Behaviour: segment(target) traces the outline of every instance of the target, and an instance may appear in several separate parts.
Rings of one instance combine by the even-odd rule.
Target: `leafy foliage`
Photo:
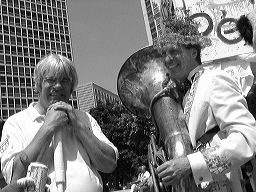
[[[165,24],[167,28],[168,31],[172,33],[176,33],[185,36],[199,35],[198,28],[198,24],[194,21],[193,21],[188,17],[175,17],[177,16],[173,17],[167,18],[169,19],[165,21]]]
[[[150,120],[146,120],[135,116],[128,112],[128,111],[122,104],[114,103],[106,103],[98,102],[97,107],[90,110],[90,114],[96,119],[101,128],[103,132],[112,143],[117,147],[119,151],[119,155],[118,164],[116,169],[112,174],[107,174],[101,173],[104,183],[107,184],[110,189],[118,189],[120,184],[123,186],[132,181],[137,174],[137,169],[141,164],[147,165],[147,146],[149,142],[150,127],[152,127],[152,124]]]

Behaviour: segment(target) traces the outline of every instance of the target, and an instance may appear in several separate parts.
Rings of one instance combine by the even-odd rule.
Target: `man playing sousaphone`
[[[152,79],[156,78],[158,71],[152,66],[158,63],[162,64],[167,69],[169,78],[184,86],[189,88],[185,93],[182,101],[184,117],[193,149],[193,153],[177,158],[170,158],[155,168],[155,174],[165,186],[172,186],[178,183],[181,179],[191,175],[198,187],[197,191],[211,191],[242,192],[240,165],[241,166],[255,156],[256,144],[256,125],[255,120],[249,111],[245,97],[249,89],[243,86],[252,86],[247,84],[242,84],[244,81],[243,77],[235,77],[223,70],[211,69],[202,65],[201,60],[201,49],[209,45],[209,39],[203,37],[198,33],[197,26],[188,19],[180,18],[175,18],[170,25],[169,30],[159,40],[154,46],[148,47],[141,50],[128,59],[130,67],[124,66],[121,70],[126,72],[119,75],[118,84],[120,84],[119,94],[122,101],[126,102],[126,107],[136,114],[146,111],[147,98],[143,95],[141,90],[147,89],[147,93],[152,93],[148,89],[153,85],[152,83],[146,88],[142,86],[145,78],[150,74],[144,74],[143,70],[149,71],[150,65],[155,73]],[[140,82],[132,86],[132,79]],[[146,60],[147,64],[142,67],[140,63]],[[137,102],[136,98],[144,98],[142,102]],[[191,87],[188,86],[187,82],[191,82]],[[122,79],[123,74],[127,75]],[[175,24],[178,28],[173,27]],[[134,73],[138,73],[137,77]]]
[[[187,92],[183,100],[184,116],[188,129],[191,142],[196,151],[184,157],[173,159],[168,161],[157,167],[156,172],[163,183],[167,186],[175,184],[183,177],[192,173],[195,183],[208,191],[223,191],[242,192],[242,187],[240,181],[240,166],[248,161],[255,155],[256,143],[256,137],[255,120],[249,111],[245,99],[241,82],[224,71],[218,70],[207,70],[201,64],[201,60],[200,55],[202,46],[205,46],[205,38],[202,38],[196,34],[186,32],[187,27],[181,25],[180,29],[184,29],[175,34],[169,31],[158,43],[163,53],[164,63],[173,78],[182,83],[188,80],[192,83],[191,87]],[[208,134],[210,130],[216,130],[216,134],[212,137]],[[184,19],[184,23],[191,22]],[[200,147],[196,147],[200,142]]]

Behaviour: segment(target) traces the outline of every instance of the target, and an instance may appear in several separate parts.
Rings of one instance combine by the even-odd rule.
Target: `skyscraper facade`
[[[33,73],[36,63],[47,54],[51,52],[61,54],[73,60],[70,31],[67,6],[67,0],[1,0],[0,9],[1,12],[0,17],[0,98],[0,118],[6,120],[9,116],[26,108],[33,101],[37,101],[37,94],[34,90],[33,79]],[[70,101],[70,102],[76,108],[78,104],[76,97],[76,93],[74,92]]]
[[[155,42],[156,42],[158,37],[162,35],[163,35],[165,28],[163,20],[167,18],[172,14],[173,4],[172,0],[141,0],[141,5],[144,19],[147,36],[149,45],[151,45]]]
[[[100,102],[106,103],[107,101],[112,102],[121,103],[120,99],[119,99],[118,95],[115,94],[92,82],[88,83],[79,85],[77,89],[77,94],[79,101],[79,107],[81,110],[89,112],[90,109],[96,107],[99,100]]]

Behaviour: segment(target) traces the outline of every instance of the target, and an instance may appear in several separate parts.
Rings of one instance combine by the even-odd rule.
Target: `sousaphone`
[[[196,186],[192,177],[192,176],[187,177],[180,180],[179,184],[173,186],[165,187],[155,173],[155,168],[164,162],[168,160],[180,157],[183,157],[192,152],[191,144],[186,124],[184,118],[181,102],[183,97],[181,86],[176,80],[172,78],[172,75],[165,66],[164,61],[164,54],[158,49],[152,46],[148,46],[138,51],[129,57],[122,66],[117,78],[117,88],[119,97],[126,108],[135,115],[147,118],[148,119],[152,119],[155,126],[155,131],[151,133],[150,142],[148,149],[148,156],[149,166],[154,186],[154,191],[168,191],[187,192],[196,191]]]

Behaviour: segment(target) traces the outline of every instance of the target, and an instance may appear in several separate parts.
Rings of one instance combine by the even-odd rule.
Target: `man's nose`
[[[167,54],[165,58],[165,63],[167,64],[173,61],[173,57],[169,54]]]
[[[55,82],[54,88],[55,87],[62,87],[62,82],[58,80]]]

